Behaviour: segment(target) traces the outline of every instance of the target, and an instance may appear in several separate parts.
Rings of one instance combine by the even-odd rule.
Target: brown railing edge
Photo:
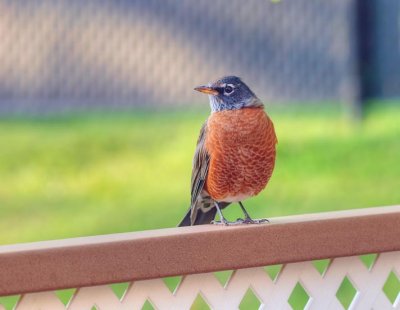
[[[271,224],[255,225],[244,225],[229,227],[206,225],[194,227],[176,228],[50,241],[14,245],[0,246],[0,296],[25,293],[114,283],[197,273],[217,271],[338,257],[400,250],[400,206],[384,207],[322,213],[271,219]]]

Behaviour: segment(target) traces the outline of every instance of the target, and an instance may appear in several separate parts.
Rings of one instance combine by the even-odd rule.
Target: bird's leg
[[[252,221],[252,220],[246,209],[245,210],[244,206],[240,200],[239,202],[238,202],[243,212],[245,217],[245,221],[248,220]]]
[[[239,202],[238,202],[244,214],[245,218],[244,220],[240,219],[238,219],[238,223],[239,222],[246,224],[257,224],[269,222],[269,220],[264,218],[265,219],[257,219],[253,220],[248,213],[244,207],[244,206],[240,200]]]
[[[213,219],[212,224],[222,224],[226,226],[230,225],[229,224],[229,223],[225,218],[222,213],[220,208],[217,202],[215,200],[214,204],[217,209],[218,215],[219,213],[220,221],[216,221],[214,220]]]

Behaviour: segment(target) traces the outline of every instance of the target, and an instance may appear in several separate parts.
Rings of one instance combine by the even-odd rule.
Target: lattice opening
[[[215,277],[216,277],[223,287],[225,287],[225,286],[232,275],[233,271],[231,270],[225,270],[227,271],[222,271],[214,272]]]
[[[294,288],[290,296],[289,297],[288,302],[292,308],[294,310],[301,310],[305,308],[310,298],[309,294],[307,292],[301,284],[299,281]]]
[[[171,292],[172,293],[173,293],[181,281],[182,280],[182,276],[176,276],[174,277],[167,277],[163,278],[163,280],[165,284]]]
[[[58,290],[54,292],[64,305],[67,305],[68,303],[71,299],[75,293],[76,291],[76,289],[67,289],[63,290]]]
[[[400,281],[399,279],[393,271],[391,271],[383,287],[383,291],[386,296],[394,306],[397,306],[397,304],[400,304]]]
[[[110,286],[113,291],[117,297],[121,300],[127,290],[129,286],[129,282],[125,282],[127,283],[119,283],[111,284]]]
[[[14,308],[16,304],[20,298],[22,296],[18,295],[12,295],[14,296],[10,296],[0,297],[0,310],[2,305],[6,310],[10,310],[14,309]]]
[[[239,306],[239,309],[242,310],[255,309],[259,309],[261,304],[261,302],[260,301],[251,288],[249,288],[246,292]]]
[[[376,260],[377,256],[377,254],[365,254],[367,255],[363,255],[359,256],[360,259],[364,264],[367,268],[369,270],[371,269]]]
[[[283,267],[282,263],[277,265],[272,265],[264,267],[265,270],[271,279],[271,280],[276,281],[277,278]]]
[[[190,309],[193,310],[211,310],[211,308],[204,299],[201,294],[198,294],[192,305]]]
[[[147,301],[146,299],[146,301],[143,305],[141,309],[142,310],[155,310],[155,308],[148,299]]]
[[[337,290],[336,296],[339,301],[345,309],[349,309],[357,293],[357,290],[348,277],[346,276],[339,287],[338,292]]]
[[[321,275],[323,275],[326,271],[330,263],[330,260],[328,259],[324,259],[320,260],[314,260],[313,263],[314,266]]]

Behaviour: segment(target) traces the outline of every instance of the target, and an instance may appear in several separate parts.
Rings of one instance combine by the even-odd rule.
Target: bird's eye
[[[224,92],[227,94],[231,94],[233,91],[233,87],[228,85],[224,88]]]

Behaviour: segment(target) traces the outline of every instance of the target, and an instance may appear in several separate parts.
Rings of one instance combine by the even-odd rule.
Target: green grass
[[[191,162],[199,129],[208,112],[206,107],[202,112],[195,111],[150,113],[146,112],[80,114],[79,115],[0,119],[0,244],[4,244],[151,229],[176,226],[188,208],[190,187]],[[400,108],[395,105],[375,104],[369,111],[363,123],[355,124],[341,115],[339,109],[315,106],[303,106],[268,109],[276,127],[279,142],[276,169],[267,189],[257,197],[246,201],[247,208],[254,217],[270,217],[315,212],[398,204],[400,200]],[[236,205],[225,210],[227,217],[233,219],[242,214]]]
[[[191,162],[199,129],[207,114],[206,108],[202,113],[193,112],[102,114],[55,117],[0,120],[0,244],[150,229],[175,226],[188,208],[190,184]],[[258,196],[245,202],[253,216],[274,216],[395,204],[400,202],[400,121],[400,110],[392,105],[372,108],[363,124],[356,125],[340,116],[339,111],[331,108],[274,109],[270,113],[274,121],[279,141],[276,169],[267,189]],[[228,217],[234,218],[240,214],[238,207],[233,206],[226,211]]]

